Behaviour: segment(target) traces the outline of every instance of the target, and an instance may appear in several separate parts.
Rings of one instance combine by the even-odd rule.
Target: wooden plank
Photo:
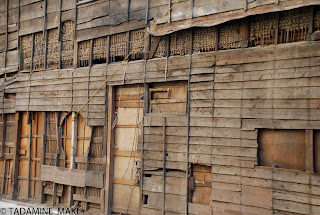
[[[306,171],[314,172],[314,131],[312,130],[307,130],[305,131],[306,139],[306,143],[305,141],[306,147],[306,151],[305,149],[306,156],[305,154],[306,162]]]
[[[15,135],[15,142],[14,140],[15,145],[13,149],[14,158],[13,159],[13,182],[13,186],[12,184],[13,190],[12,195],[12,199],[16,199],[18,195],[18,184],[19,166],[19,159],[20,143],[21,127],[21,123],[20,114],[18,111],[15,115],[15,132],[14,137]]]
[[[46,146],[47,138],[47,114],[48,113],[44,112],[42,114],[43,123],[42,121],[43,130],[42,141],[41,152],[41,156],[40,165],[44,165],[45,163]],[[40,204],[43,204],[45,200],[44,191],[44,186],[42,182],[40,184]],[[41,174],[41,172],[39,173]],[[40,176],[41,179],[41,175]]]
[[[111,214],[112,212],[112,202],[113,196],[112,198],[113,188],[113,175],[114,169],[113,171],[114,165],[114,153],[115,131],[112,127],[114,121],[115,107],[115,88],[111,86],[108,86],[108,126],[107,147],[107,158],[106,177],[105,188],[106,192],[105,199],[105,213],[107,214]]]

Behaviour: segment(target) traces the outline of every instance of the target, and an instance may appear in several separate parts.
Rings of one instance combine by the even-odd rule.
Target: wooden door
[[[137,150],[138,138],[141,133],[141,125],[140,125],[143,115],[143,94],[144,90],[143,86],[134,85],[127,87],[120,87],[116,89],[116,115],[112,130],[115,129],[115,140],[114,163],[113,195],[113,211],[115,212],[129,214],[139,214],[140,194],[140,187],[138,182],[138,178],[140,174],[137,170],[137,165],[140,161],[140,154]]]
[[[40,173],[41,163],[40,165],[42,139],[43,129],[43,116],[42,112],[29,113],[30,120],[28,125],[28,116],[27,112],[24,112],[20,121],[21,125],[20,145],[19,160],[18,188],[18,198],[26,198],[39,199],[41,191]]]

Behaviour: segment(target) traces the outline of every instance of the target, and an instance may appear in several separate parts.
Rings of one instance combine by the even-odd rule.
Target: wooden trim
[[[151,37],[150,34],[148,34],[145,39],[144,42],[144,51],[143,49],[144,54],[144,58],[145,60],[149,59],[149,54],[151,41]],[[148,30],[146,26],[145,30],[145,34],[147,34]]]
[[[4,161],[3,167],[3,171],[2,186],[2,195],[6,194],[5,193],[5,189],[6,175],[5,177],[6,173],[6,166],[7,160],[6,159],[2,160]]]
[[[128,0],[128,4],[127,13],[127,22],[129,22],[130,18],[130,5],[131,1],[129,0]]]
[[[9,11],[9,0],[6,0],[6,41],[5,46],[4,61],[4,65],[6,68],[7,64],[7,59],[8,43],[8,23],[9,13],[8,15]]]
[[[306,138],[306,150],[305,154],[306,160],[306,171],[313,172],[314,172],[314,152],[313,154],[314,148],[314,141],[313,130],[305,130]]]
[[[110,214],[112,213],[112,204],[113,182],[114,160],[114,152],[115,130],[111,128],[114,120],[115,108],[115,87],[111,86],[108,86],[108,126],[107,147],[107,156],[106,175],[106,179],[105,188],[106,192],[105,199],[105,213],[109,215]]]
[[[164,117],[163,120],[163,176],[162,174],[163,180],[163,200],[162,215],[165,215],[165,210],[166,206],[165,202],[166,198],[165,199],[166,187],[166,117]]]
[[[168,23],[171,23],[171,10],[169,10],[168,17]],[[168,2],[169,6],[168,10],[169,9],[170,9],[172,5],[171,0],[169,0],[169,4]]]
[[[48,42],[48,31],[45,31],[45,37],[44,35],[45,39],[44,37],[45,41],[45,47],[44,62],[44,70],[47,69],[47,56]]]
[[[60,114],[59,112],[55,112],[56,116],[56,135],[58,147],[58,153],[57,151],[55,162],[56,160],[55,166],[59,166],[60,164],[60,156],[62,148],[61,143],[60,131],[59,124],[60,118]],[[53,183],[53,191],[52,202],[52,206],[55,206],[56,204],[57,188],[57,184],[55,183]]]
[[[6,133],[7,125],[7,114],[4,114],[4,112],[2,112],[2,117],[3,123],[2,127],[3,127],[2,133],[3,131],[2,136],[3,136],[2,140],[1,151],[1,156],[4,156],[5,152],[6,140],[6,135],[7,131]]]
[[[73,67],[75,70],[78,66],[78,45],[79,45],[77,41],[75,39],[74,41],[74,54],[73,63]]]
[[[46,29],[47,29],[47,0],[44,0],[44,20],[43,33],[43,37],[44,37]]]
[[[145,24],[148,25],[149,19],[149,4],[150,0],[146,0],[146,9],[145,20]]]
[[[77,154],[77,140],[78,124],[78,116],[74,117],[75,115],[74,111],[72,114],[73,121],[72,119],[72,138],[71,155],[70,168],[73,169],[77,168],[76,167],[75,159]]]

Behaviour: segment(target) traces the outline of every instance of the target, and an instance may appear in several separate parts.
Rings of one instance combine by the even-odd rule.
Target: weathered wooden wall
[[[151,214],[320,214],[320,208],[320,153],[319,147],[320,121],[320,41],[310,41],[320,29],[320,2],[313,0],[245,0],[237,1],[181,0],[144,42],[140,44],[129,59],[119,67],[120,63],[155,22],[173,5],[175,1],[135,0],[96,0],[92,1],[60,0],[0,0],[0,133],[1,148],[0,161],[0,192],[3,197],[24,200],[32,200],[60,207],[78,207],[86,211],[106,213]],[[77,115],[82,106],[100,86],[98,91]],[[111,73],[110,81],[101,85]]]

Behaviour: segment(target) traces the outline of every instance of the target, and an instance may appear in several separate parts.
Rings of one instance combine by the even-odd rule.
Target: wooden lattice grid
[[[78,53],[79,67],[84,67],[89,66],[90,58],[90,49],[91,51],[90,43],[91,45],[90,40],[87,41],[83,41],[79,43]]]
[[[142,38],[143,38],[145,33],[145,29],[138,29],[140,30],[135,30],[130,32],[130,52],[134,49],[130,57],[132,61],[133,60],[143,59],[144,55],[143,53],[144,47],[144,41],[142,41],[138,46],[138,44]]]
[[[223,50],[226,49],[231,49],[240,48],[242,39],[241,22],[241,20],[234,20],[236,21],[231,21],[220,25],[219,32],[219,49]]]
[[[128,42],[127,33],[121,33],[119,34],[111,35],[110,40],[110,61],[113,62],[119,61],[123,60],[126,56],[128,52]]]
[[[214,51],[215,50],[217,34],[217,28],[215,27],[211,27],[207,28],[198,28],[194,29],[193,47],[193,51],[197,53],[202,52]]]
[[[37,32],[39,33],[35,33],[34,38],[34,51],[33,62],[33,66],[35,70],[39,69],[43,69],[44,68],[45,46],[45,38],[43,32]]]
[[[172,33],[170,36],[170,54],[171,56],[176,55],[183,55],[190,54],[191,45],[192,35],[192,30],[190,29],[186,29],[188,30],[184,30]]]
[[[159,58],[164,57],[168,55],[167,53],[167,49],[168,37],[166,34],[165,36],[161,36],[160,42],[159,43],[154,53],[153,57],[155,58]],[[151,47],[153,47],[154,46],[156,41],[156,37],[151,37]]]
[[[316,7],[314,14],[314,30],[316,31],[320,30],[320,7]]]
[[[276,15],[275,13],[271,13],[269,14],[265,14],[254,16],[251,18],[250,23],[250,28],[249,45],[252,47],[262,45],[271,45],[275,43],[276,25],[277,20]]]
[[[61,60],[62,68],[69,68],[73,66],[74,48],[74,22],[72,21],[67,21],[63,23],[62,32],[62,47]]]
[[[107,52],[107,38],[105,37],[101,37],[103,38],[98,38],[94,39],[93,44],[93,59],[94,63],[97,63],[102,62],[100,63],[106,62]]]
[[[21,56],[22,70],[31,70],[32,51],[32,39],[33,35],[31,34],[29,35],[22,36],[21,41]]]
[[[54,29],[48,30],[47,49],[47,67],[53,69],[55,69],[59,67],[60,54],[60,50],[59,33],[58,28],[56,28]]]
[[[279,22],[279,42],[282,43],[286,43],[304,41],[307,39],[310,16],[311,15],[309,7],[303,7],[305,8],[300,8],[292,10],[286,11],[284,11],[280,13]]]

